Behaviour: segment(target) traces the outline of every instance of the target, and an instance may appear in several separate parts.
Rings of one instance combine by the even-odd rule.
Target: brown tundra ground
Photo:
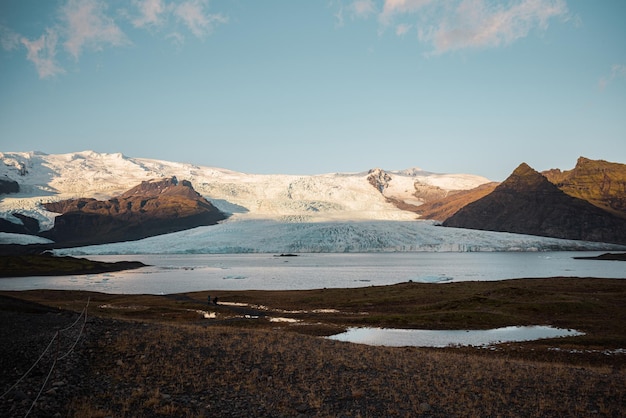
[[[71,291],[0,292],[0,416],[69,417],[394,417],[622,417],[626,408],[626,280],[582,278],[553,278],[438,284],[405,283],[392,286],[301,291],[213,291],[168,295],[117,295]],[[582,336],[497,345],[486,348],[462,347],[432,348],[367,346],[324,339],[350,326],[446,329],[483,329],[513,325],[550,325],[585,332]],[[207,296],[218,297],[218,305],[207,304]],[[40,361],[19,381],[40,356]]]

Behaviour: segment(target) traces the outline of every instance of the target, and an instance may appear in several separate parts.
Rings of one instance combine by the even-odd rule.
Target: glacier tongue
[[[514,251],[579,250],[600,250],[625,248],[614,245],[547,238],[515,234],[440,227],[429,221],[406,221],[306,222],[293,223],[270,220],[239,219],[235,218],[215,226],[205,227],[149,238],[137,241],[59,250],[57,253],[75,255],[115,254],[138,254],[255,253],[374,252]]]

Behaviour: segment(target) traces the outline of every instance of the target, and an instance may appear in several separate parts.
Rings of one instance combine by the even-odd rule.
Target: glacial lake
[[[626,278],[626,262],[614,261],[574,260],[573,256],[596,256],[603,252],[423,252],[415,253],[307,253],[292,257],[282,257],[275,254],[207,254],[113,255],[87,256],[91,259],[105,261],[138,260],[150,266],[141,269],[103,274],[63,276],[11,278],[0,279],[0,290],[59,289],[92,291],[124,294],[164,294],[208,290],[288,290],[326,288],[347,288],[394,284],[407,281],[441,283],[464,281],[477,281],[564,276],[571,277]]]
[[[513,326],[486,330],[426,330],[404,329],[366,328],[350,328],[346,332],[334,335],[326,338],[341,341],[371,345],[404,347],[405,346],[428,347],[445,347],[453,345],[468,346],[487,346],[500,343],[537,340],[541,339],[583,335],[584,334],[574,330],[554,328],[547,326],[526,326],[520,327]]]

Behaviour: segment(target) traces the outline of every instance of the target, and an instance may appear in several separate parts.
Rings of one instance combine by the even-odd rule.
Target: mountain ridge
[[[570,196],[579,198],[587,201],[622,218],[626,218],[626,165],[602,160],[593,160],[580,156],[574,168],[570,170],[562,171],[558,169],[547,170],[542,173],[546,178]]]
[[[492,193],[497,186],[484,177],[465,174],[439,174],[416,168],[401,170],[385,170],[378,168],[356,173],[332,173],[317,175],[258,175],[241,173],[225,169],[181,163],[128,157],[121,154],[106,154],[85,151],[70,154],[18,153],[0,153],[0,177],[16,179],[20,192],[0,197],[0,232],[0,243],[6,244],[23,242],[12,228],[19,227],[26,233],[42,235],[54,228],[56,218],[63,215],[50,211],[57,202],[75,199],[74,205],[89,206],[91,201],[110,202],[108,206],[97,210],[123,212],[128,202],[119,202],[120,197],[132,199],[136,185],[143,185],[142,194],[163,193],[152,183],[176,177],[188,183],[217,209],[229,215],[228,219],[220,224],[188,232],[193,242],[182,242],[176,251],[208,252],[256,252],[279,248],[280,252],[299,251],[535,251],[543,249],[615,248],[608,244],[562,242],[520,235],[488,236],[477,232],[454,232],[449,228],[440,228],[432,221],[414,222],[426,218],[430,210],[434,219],[446,219],[460,208]],[[522,186],[535,183],[534,205],[526,209],[528,213],[537,212],[540,199],[535,196],[557,194],[554,189],[544,185],[528,165],[519,165],[517,182]],[[172,252],[171,244],[157,244],[161,251]],[[131,207],[142,207],[140,201],[132,202]],[[513,180],[501,187],[514,187]],[[524,233],[542,233],[527,228]],[[158,241],[167,240],[175,234],[169,234]],[[251,234],[260,234],[257,238],[251,241]],[[582,238],[605,239],[601,237],[586,236]]]
[[[38,152],[20,153],[0,153],[0,175],[5,174],[20,183],[21,193],[5,196],[0,203],[0,217],[16,222],[10,214],[20,212],[38,219],[44,230],[52,228],[55,215],[43,209],[41,203],[74,198],[91,198],[105,200],[121,194],[137,184],[156,178],[176,177],[190,181],[198,192],[209,200],[220,210],[239,216],[288,220],[366,220],[370,219],[413,220],[417,217],[414,213],[401,210],[390,199],[415,205],[423,203],[415,187],[416,182],[446,191],[458,189],[470,189],[489,180],[480,176],[460,174],[437,174],[414,168],[401,171],[384,171],[392,179],[382,193],[366,180],[370,172],[350,173],[335,173],[315,175],[261,175],[240,173],[225,169],[181,163],[126,157],[121,154],[101,154],[90,151],[67,154],[46,154]]]
[[[626,220],[610,213],[585,200],[569,195],[547,179],[544,175],[534,170],[527,163],[521,163],[504,182],[500,183],[491,193],[463,207],[443,222],[443,226],[525,234],[558,238],[626,244]]]

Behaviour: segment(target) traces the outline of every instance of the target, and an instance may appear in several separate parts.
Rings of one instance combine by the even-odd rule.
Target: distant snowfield
[[[384,184],[378,189],[368,181],[369,172],[355,173],[335,173],[305,176],[245,174],[224,169],[172,162],[126,157],[121,154],[107,154],[85,151],[76,153],[52,155],[36,152],[0,153],[0,176],[6,176],[20,184],[21,193],[4,195],[0,201],[0,216],[15,223],[22,222],[10,214],[17,212],[38,219],[43,230],[52,228],[56,214],[47,211],[40,205],[46,202],[79,197],[110,199],[147,180],[176,176],[180,180],[190,180],[195,189],[221,210],[232,215],[228,220],[216,225],[130,242],[87,247],[62,251],[71,254],[308,252],[443,251],[530,251],[553,250],[597,250],[625,248],[613,245],[562,240],[512,234],[439,227],[428,221],[416,221],[417,214],[401,210],[387,200],[391,198],[415,205],[422,203],[415,195],[416,187],[431,186],[444,192],[470,189],[490,181],[485,177],[466,174],[435,174],[416,168],[399,171],[384,171]],[[35,238],[4,233],[0,238],[4,243],[40,242]]]

